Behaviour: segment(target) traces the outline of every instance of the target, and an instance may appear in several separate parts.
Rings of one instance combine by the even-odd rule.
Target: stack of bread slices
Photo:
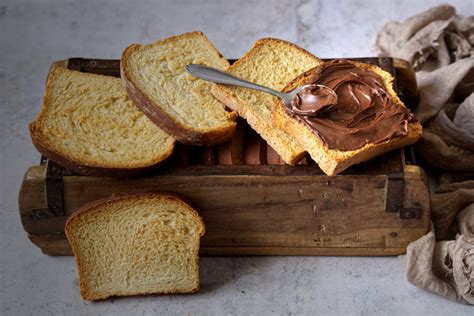
[[[237,117],[242,117],[278,154],[286,164],[295,165],[309,152],[311,156],[328,175],[337,174],[350,166],[392,149],[415,142],[421,135],[421,126],[416,122],[410,123],[408,135],[393,138],[379,144],[370,144],[355,151],[341,151],[330,149],[302,125],[282,111],[276,98],[265,93],[237,87],[215,84],[194,77],[186,72],[185,65],[200,64],[223,70],[240,78],[281,91],[299,83],[298,76],[324,63],[320,59],[300,47],[282,40],[267,38],[259,40],[241,59],[231,65],[201,32],[190,32],[145,45],[131,45],[124,50],[121,60],[121,78],[79,72],[60,67],[53,68],[49,74],[42,108],[36,120],[30,124],[30,132],[34,146],[47,158],[71,170],[84,175],[125,176],[141,174],[159,165],[172,155],[176,142],[197,146],[209,146],[221,144],[231,139],[236,129]],[[200,236],[204,233],[204,225],[195,211],[178,197],[164,193],[150,193],[100,201],[83,207],[71,216],[66,226],[66,233],[77,259],[82,296],[86,299],[102,299],[112,295],[126,295],[152,293],[194,292],[199,288],[197,260]],[[371,65],[372,71],[383,74],[385,87],[392,92],[390,75]],[[390,96],[398,106],[404,106],[393,92]]]
[[[293,44],[282,40],[267,38],[258,40],[244,56],[232,65],[222,55],[201,32],[190,32],[145,45],[134,44],[126,48],[121,58],[121,79],[69,70],[65,68],[55,68],[50,72],[42,109],[37,119],[30,124],[31,137],[38,150],[51,160],[81,174],[117,176],[142,173],[158,165],[171,155],[176,141],[185,144],[199,146],[209,146],[221,144],[231,139],[236,127],[236,120],[239,115],[277,152],[286,164],[295,165],[309,152],[311,156],[328,175],[337,174],[350,166],[392,149],[412,143],[421,136],[421,125],[415,121],[409,124],[408,135],[393,138],[380,144],[370,144],[354,151],[331,150],[299,124],[283,113],[275,97],[261,92],[238,87],[215,84],[196,78],[186,72],[185,66],[189,64],[200,64],[223,70],[237,77],[281,91],[292,81],[292,89],[300,83],[296,78],[305,72],[324,63],[318,57]],[[404,106],[391,88],[392,76],[372,64],[370,69],[381,76],[392,99],[398,106]]]

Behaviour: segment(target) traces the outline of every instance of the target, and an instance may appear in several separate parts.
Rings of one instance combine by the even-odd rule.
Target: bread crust
[[[385,152],[414,143],[422,136],[422,127],[419,121],[408,123],[408,135],[396,137],[377,144],[369,143],[358,149],[349,151],[341,151],[328,148],[318,136],[308,127],[303,123],[291,117],[284,109],[283,103],[279,100],[277,100],[273,114],[273,118],[277,126],[283,129],[293,136],[309,152],[311,156],[325,173],[330,176],[335,175],[345,170],[350,166],[370,159]],[[375,65],[371,65],[353,61],[348,61],[360,68],[373,71],[381,76],[385,87],[390,95],[393,102],[399,106],[405,106],[398,97],[393,89],[392,84],[394,79],[392,75]],[[303,84],[309,75],[313,72],[314,68],[298,76],[289,83],[282,91],[286,92],[290,91]]]
[[[164,151],[162,155],[156,158],[148,164],[144,165],[137,165],[129,168],[117,167],[104,167],[91,165],[87,162],[83,162],[51,149],[41,136],[39,130],[40,119],[49,108],[50,100],[49,94],[52,88],[52,85],[57,75],[57,71],[61,71],[59,66],[53,66],[48,76],[42,108],[36,119],[29,124],[29,130],[32,142],[35,147],[39,152],[50,160],[74,172],[85,175],[96,176],[127,177],[140,175],[155,169],[162,165],[169,156],[173,153],[175,143],[175,139],[171,142],[169,147]],[[102,75],[94,75],[98,76]]]
[[[211,88],[211,93],[219,100],[231,109],[238,112],[240,116],[247,120],[251,126],[256,126],[255,130],[259,132],[261,124],[259,119],[249,111],[246,111],[245,107],[245,103],[241,102],[238,98],[234,97],[232,91],[227,86],[220,84],[213,84]],[[231,70],[248,61],[259,48],[265,45],[270,45],[273,43],[282,43],[296,49],[305,55],[319,62],[323,62],[320,59],[302,48],[290,42],[284,40],[273,38],[262,38],[255,42],[251,49],[247,53],[228,68],[227,71]],[[274,149],[280,154],[285,162],[290,165],[296,165],[307,153],[303,150],[296,152],[287,148],[279,148],[274,144],[272,144],[272,139],[267,139],[266,141],[271,144]],[[287,154],[282,154],[285,150]]]
[[[205,233],[205,227],[203,222],[197,211],[188,203],[188,199],[178,194],[169,192],[159,191],[151,191],[127,195],[113,196],[87,203],[79,208],[70,215],[65,225],[65,234],[71,246],[74,255],[76,259],[76,264],[79,276],[79,284],[81,297],[86,300],[102,300],[112,296],[133,296],[129,294],[119,294],[99,296],[94,296],[88,288],[84,281],[85,270],[83,266],[81,258],[78,255],[78,246],[73,237],[71,226],[84,214],[90,212],[96,212],[101,211],[100,207],[117,202],[130,199],[155,198],[159,197],[176,201],[181,204],[190,211],[190,214],[197,219],[200,224],[200,230],[195,241],[197,244],[196,246],[199,250],[200,239]],[[197,292],[199,289],[199,281],[197,287],[185,292],[176,289],[164,292],[153,292],[155,291],[137,293],[132,295],[162,294],[193,293]],[[196,267],[195,272],[198,279],[199,280],[199,256],[196,256],[195,267]]]
[[[35,123],[33,121],[29,126],[32,143],[39,152],[50,160],[63,167],[69,170],[79,174],[90,176],[119,177],[136,177],[158,169],[166,163],[166,159],[173,153],[174,145],[170,147],[164,155],[160,157],[160,161],[146,166],[127,168],[121,168],[111,167],[109,168],[90,166],[74,160],[49,149],[41,140],[41,138],[37,136]]]
[[[125,49],[122,55],[120,66],[121,77],[125,87],[131,99],[135,104],[151,121],[174,137],[180,142],[188,145],[207,146],[220,144],[230,139],[235,129],[237,114],[231,111],[231,118],[233,121],[225,127],[215,129],[204,132],[189,128],[182,125],[174,119],[167,113],[161,109],[161,106],[152,100],[140,89],[133,83],[128,65],[128,61],[131,55],[143,45],[133,44]],[[159,42],[165,43],[176,40],[185,36],[203,36],[207,39],[204,33],[198,31],[194,32],[190,32],[168,38]],[[211,48],[216,51],[219,56],[223,59],[223,56],[211,42],[207,40]]]
[[[318,61],[322,62],[320,59],[306,50],[291,42],[275,38],[268,37],[266,38],[262,38],[256,41],[247,53],[230,66],[228,69],[232,69],[235,68],[241,64],[247,62],[247,60],[251,58],[256,50],[262,46],[266,45],[270,43],[282,43],[291,47],[299,51],[305,55]],[[218,85],[221,86],[223,85]]]

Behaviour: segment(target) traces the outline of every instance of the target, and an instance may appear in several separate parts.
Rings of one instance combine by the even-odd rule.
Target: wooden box
[[[155,190],[176,192],[190,199],[205,222],[206,233],[201,240],[201,255],[394,255],[404,253],[408,244],[426,233],[429,223],[429,195],[423,171],[415,165],[411,150],[396,150],[350,168],[341,174],[333,177],[325,176],[311,159],[306,158],[297,166],[285,165],[271,147],[243,122],[239,121],[237,131],[231,141],[223,145],[207,148],[178,145],[169,162],[151,174],[138,178],[89,177],[75,174],[43,158],[40,165],[31,167],[26,171],[19,197],[19,206],[22,223],[31,241],[47,255],[71,255],[71,250],[64,234],[64,225],[69,215],[77,208],[87,202],[113,195]],[[369,58],[361,61],[377,64],[396,75],[399,94],[407,104],[415,97],[416,83],[412,73],[403,61],[386,58]],[[119,61],[74,58],[54,64],[77,70],[119,76]]]

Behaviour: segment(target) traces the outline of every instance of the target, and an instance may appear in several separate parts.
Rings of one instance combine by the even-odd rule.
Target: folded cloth
[[[455,8],[449,5],[441,5],[414,16],[402,22],[393,22],[386,24],[377,36],[375,45],[383,54],[404,59],[410,62],[413,66],[415,70],[428,70],[437,68],[448,65],[452,62],[474,55],[473,47],[474,39],[474,16],[462,17],[456,15]]]
[[[437,115],[440,110],[451,100],[456,101],[463,100],[471,94],[474,88],[474,57],[460,60],[444,67],[439,68],[430,72],[424,71],[416,72],[420,99],[415,115],[424,124]]]
[[[382,54],[408,60],[416,71],[420,98],[415,114],[423,125],[423,137],[415,146],[418,155],[428,164],[450,172],[441,177],[439,186],[431,195],[431,211],[432,223],[429,233],[408,246],[406,256],[400,256],[405,265],[408,280],[416,286],[464,303],[474,304],[474,92],[474,16],[463,17],[456,15],[455,9],[448,5],[441,5],[414,16],[402,22],[394,22],[386,24],[376,38],[376,46]]]
[[[465,207],[457,216],[459,233],[455,240],[443,241],[436,241],[435,234],[435,228],[431,226],[429,233],[422,237],[418,240],[409,244],[406,255],[400,257],[406,268],[407,279],[414,285],[424,289],[444,296],[451,299],[464,303],[474,304],[474,281],[473,277],[474,267],[474,202]]]
[[[461,231],[458,227],[465,224],[455,220],[458,213],[467,208],[474,205],[474,185],[473,174],[465,173],[446,173],[441,177],[439,186],[431,196],[431,216],[436,232],[436,236],[438,240],[443,240],[454,239],[456,235]],[[470,226],[474,225],[474,222],[469,223]]]

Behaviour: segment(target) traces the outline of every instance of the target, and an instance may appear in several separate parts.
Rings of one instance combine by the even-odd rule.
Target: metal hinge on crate
[[[419,207],[403,207],[404,193],[404,179],[403,172],[399,173],[393,174],[388,175],[387,185],[386,206],[386,212],[399,213],[399,219],[421,219],[422,215],[422,209]]]
[[[46,206],[45,208],[35,209],[31,211],[33,216],[36,218],[45,218],[65,215],[63,193],[63,177],[66,175],[72,175],[73,173],[65,169],[51,161],[41,156],[41,165],[46,165],[45,185],[44,186],[45,190]]]

